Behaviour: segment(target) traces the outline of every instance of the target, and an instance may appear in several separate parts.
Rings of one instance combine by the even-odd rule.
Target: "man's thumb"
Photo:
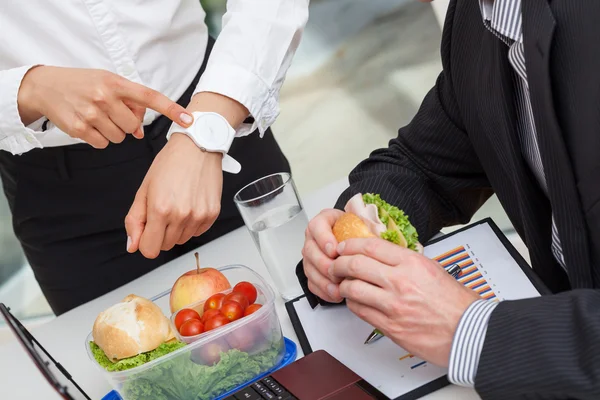
[[[144,230],[146,222],[146,194],[145,187],[143,184],[138,192],[130,209],[125,219],[125,226],[127,234],[127,250],[129,253],[133,253],[137,251],[139,247],[140,240]]]

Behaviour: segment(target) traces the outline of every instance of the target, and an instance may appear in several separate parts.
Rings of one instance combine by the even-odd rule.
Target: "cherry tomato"
[[[180,334],[183,336],[193,336],[198,335],[204,332],[204,326],[200,320],[195,319],[191,319],[183,323],[180,330]]]
[[[187,321],[193,319],[200,321],[201,319],[200,315],[195,310],[189,309],[181,309],[177,314],[174,320],[174,323],[178,331],[179,331],[182,325]]]
[[[205,324],[205,331],[209,331],[215,329],[224,325],[228,324],[230,321],[228,318],[221,314],[219,314],[207,320]]]
[[[221,305],[222,305],[225,294],[221,293],[216,293],[207,299],[204,305],[204,311],[206,311],[210,309],[220,309]]]
[[[206,311],[205,311],[203,315],[202,314],[201,322],[205,323],[214,316],[221,315],[221,311],[218,309],[210,309]]]
[[[243,311],[249,306],[249,302],[247,297],[243,294],[238,292],[232,292],[228,294],[227,294],[223,300],[223,304],[228,301],[234,301],[239,303],[242,307]]]
[[[260,304],[252,304],[245,310],[244,315],[244,317],[249,315],[253,313],[262,307],[262,305]]]
[[[257,290],[255,286],[249,282],[243,281],[235,285],[232,291],[244,294],[246,296],[248,300],[250,305],[254,303],[255,303],[258,293],[257,295]]]
[[[235,301],[231,300],[224,302],[221,308],[220,312],[232,322],[240,318],[244,315],[244,311],[239,303]]]

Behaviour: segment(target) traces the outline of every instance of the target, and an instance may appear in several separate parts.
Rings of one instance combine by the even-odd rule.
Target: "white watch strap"
[[[239,173],[241,170],[241,164],[238,162],[232,157],[226,153],[224,153],[223,156],[222,163],[222,167],[223,171],[235,174]]]
[[[241,164],[232,157],[225,152],[219,151],[223,154],[222,163],[222,170],[229,173],[236,174],[241,171]],[[167,134],[166,139],[169,140],[173,133],[177,133],[184,134],[190,138],[196,145],[204,151],[208,151],[198,142],[193,134],[186,128],[185,128],[174,122],[173,122]],[[193,113],[195,117],[196,113]]]

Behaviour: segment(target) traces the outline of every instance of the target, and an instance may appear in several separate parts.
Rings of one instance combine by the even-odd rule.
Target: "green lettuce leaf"
[[[266,349],[253,355],[234,349],[221,353],[221,357],[219,362],[211,366],[194,363],[187,354],[176,357],[139,374],[125,381],[121,390],[122,394],[129,400],[211,400],[267,371],[280,361],[284,341],[280,339],[271,343]]]
[[[380,220],[383,224],[388,225],[389,218],[392,218],[399,230],[406,240],[408,248],[417,252],[418,234],[414,226],[410,223],[409,218],[402,210],[382,200],[379,194],[365,193],[367,194],[363,194],[363,201],[367,204],[373,204],[377,206]],[[396,244],[400,244],[400,238],[397,231],[389,229],[381,234],[382,238]]]
[[[111,362],[102,349],[100,349],[96,343],[90,341],[90,347],[96,361],[105,369],[110,372],[121,371],[131,369],[149,362],[153,360],[175,351],[186,345],[182,342],[176,341],[175,342],[163,343],[159,347],[152,351],[140,354],[136,356],[120,360],[116,362]]]

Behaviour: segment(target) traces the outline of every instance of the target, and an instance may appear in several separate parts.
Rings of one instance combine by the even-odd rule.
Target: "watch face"
[[[229,126],[225,120],[211,115],[206,115],[197,120],[196,129],[197,134],[205,144],[207,148],[215,148],[219,149],[228,144],[229,134]]]

